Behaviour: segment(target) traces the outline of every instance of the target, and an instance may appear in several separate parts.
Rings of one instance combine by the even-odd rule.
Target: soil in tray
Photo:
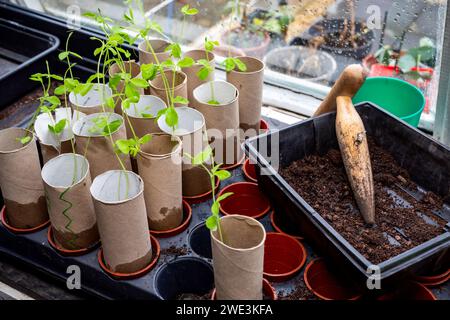
[[[443,233],[446,221],[437,216],[433,212],[441,211],[443,207],[443,199],[430,192],[424,194],[419,192],[418,186],[410,180],[408,173],[397,164],[391,155],[369,140],[369,146],[374,179],[376,214],[376,225],[371,228],[367,228],[358,210],[349,185],[339,150],[331,150],[324,156],[312,155],[292,163],[287,167],[281,170],[282,177],[336,230],[353,246],[372,263],[379,263],[421,244]]]
[[[356,34],[352,42],[351,37],[345,36],[344,40],[340,40],[341,36],[341,32],[333,32],[335,33],[330,33],[325,35],[324,40],[325,44],[330,47],[337,48],[349,49],[361,47],[365,45],[367,45],[367,40],[358,34]]]
[[[177,247],[173,245],[169,247],[161,250],[161,255],[168,255],[177,257],[180,256],[184,256],[188,254],[189,252],[188,248],[186,246],[178,247]]]
[[[317,300],[317,299],[313,293],[307,288],[303,281],[299,278],[298,278],[294,284],[294,287],[292,291],[288,292],[287,292],[283,290],[279,292],[279,299],[282,300]]]

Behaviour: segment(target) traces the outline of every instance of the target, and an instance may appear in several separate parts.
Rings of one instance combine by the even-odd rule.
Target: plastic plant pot
[[[280,227],[281,224],[280,223],[277,218],[279,216],[274,212],[276,211],[272,211],[272,212],[270,215],[270,220],[271,224],[276,231],[280,233],[288,235],[298,240],[302,240],[305,239],[301,236],[297,235],[295,235],[295,231],[288,227],[284,226]]]
[[[259,189],[258,184],[249,182],[240,182],[229,185],[222,189],[218,196],[219,197],[225,193],[231,192],[234,194],[221,202],[220,210],[223,215],[234,215],[236,214],[251,217],[257,219],[261,218],[271,210],[271,205],[269,201]]]
[[[102,270],[114,279],[123,280],[135,279],[144,275],[153,269],[157,263],[160,255],[160,245],[158,240],[154,236],[150,235],[151,244],[152,250],[152,258],[148,265],[141,269],[137,271],[129,273],[114,272],[108,268],[105,262],[103,254],[103,247],[98,252],[97,259],[98,257],[98,262]]]
[[[260,124],[260,131],[264,133],[270,130],[270,126],[269,126],[268,122],[263,119],[261,119]]]
[[[208,299],[214,286],[214,276],[212,267],[209,263],[199,258],[193,257],[182,257],[165,264],[157,271],[155,278],[155,286],[156,292],[163,300],[180,300],[189,299],[193,300],[198,299]]]
[[[241,50],[244,54],[246,56],[252,57],[263,58],[269,46],[271,39],[269,33],[265,32],[263,35],[264,37],[259,45],[252,47],[237,47],[233,45],[229,44],[230,33],[240,33],[246,30],[242,28],[235,28],[227,31],[222,35],[220,43],[224,44],[224,45],[233,47],[237,50]]]
[[[285,281],[295,276],[299,272],[306,262],[307,254],[305,247],[298,241],[294,238],[282,233],[267,233],[266,237],[264,255],[264,277],[272,281],[279,282]]]
[[[415,276],[413,280],[424,285],[428,287],[433,287],[438,286],[446,282],[450,279],[450,267],[449,269],[442,271],[443,270],[439,271],[433,273],[429,275],[425,275]]]
[[[257,183],[257,179],[256,170],[255,164],[250,163],[250,159],[247,159],[244,163],[244,164],[242,169],[245,177],[249,182]]]
[[[208,259],[212,259],[211,238],[210,230],[206,227],[205,223],[200,223],[194,227],[190,233],[189,238],[189,244],[192,250],[198,255],[204,258]]]
[[[329,266],[323,258],[317,258],[310,262],[307,266],[304,273],[304,281],[308,289],[321,299],[326,300],[357,300],[361,298],[362,294],[350,283],[342,277],[332,273]]]
[[[375,104],[398,117],[404,121],[415,127],[417,127],[426,102],[424,95],[417,87],[405,81],[399,79],[388,77],[375,77],[371,78],[368,78],[353,99],[353,103],[370,102]]]
[[[151,234],[159,238],[166,238],[174,236],[181,233],[182,232],[188,227],[192,218],[192,209],[188,202],[184,200],[183,201],[183,218],[182,223],[178,227],[163,231],[151,230],[150,229]]]
[[[73,250],[63,248],[57,244],[54,240],[53,233],[53,229],[51,226],[48,228],[47,235],[47,240],[51,247],[57,251],[59,253],[64,256],[80,256],[88,253],[92,251],[98,247],[100,243],[100,241],[98,241],[87,248],[85,248]]]
[[[3,206],[0,213],[1,217],[1,221],[2,223],[5,227],[7,229],[11,232],[17,234],[26,234],[36,232],[43,229],[49,225],[50,224],[50,220],[48,220],[41,224],[35,227],[22,229],[14,227],[9,224],[8,219],[6,215],[6,206]]]
[[[278,298],[277,294],[275,290],[267,279],[263,279],[263,286],[262,284],[263,294],[264,300],[278,300]],[[216,300],[216,289],[214,289],[211,295],[211,300]]]
[[[242,158],[235,163],[233,164],[225,165],[225,164],[220,167],[221,169],[226,170],[233,170],[237,168],[243,164],[245,159],[245,155],[243,155]]]
[[[423,285],[419,283],[410,281],[412,282],[407,282],[403,283],[397,287],[395,291],[389,292],[377,298],[382,301],[389,300],[437,300],[434,294],[427,288]]]
[[[183,196],[183,200],[187,201],[190,205],[201,203],[211,198],[212,196],[212,190],[208,191],[199,195],[193,196]],[[220,181],[217,177],[216,179],[215,192],[216,194],[220,186]]]

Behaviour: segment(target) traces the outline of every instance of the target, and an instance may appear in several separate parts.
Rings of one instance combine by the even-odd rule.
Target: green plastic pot
[[[355,104],[367,101],[371,102],[377,105],[415,127],[418,126],[420,118],[425,106],[426,102],[424,95],[417,87],[405,81],[399,79],[387,77],[373,77],[371,78],[367,78],[365,82],[353,99],[353,103]]]

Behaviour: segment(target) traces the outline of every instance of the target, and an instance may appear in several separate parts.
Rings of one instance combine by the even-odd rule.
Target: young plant
[[[209,54],[213,52],[214,48],[219,45],[219,42],[217,41],[208,40],[208,38],[205,38],[204,46],[205,52],[205,59],[199,59],[196,63],[202,66],[199,70],[196,75],[200,80],[205,81],[208,77],[210,73],[214,71],[214,67],[209,60]],[[210,82],[211,100],[207,104],[216,105],[221,104],[215,98],[214,86],[212,82]]]
[[[211,206],[211,215],[207,218],[206,222],[206,226],[212,231],[217,231],[221,242],[226,243],[225,237],[222,231],[219,212],[220,212],[220,202],[229,197],[233,195],[233,193],[226,193],[216,198],[215,191],[215,180],[216,178],[222,181],[228,179],[231,175],[229,171],[220,169],[221,164],[214,164],[213,151],[209,145],[202,151],[198,154],[194,156],[186,153],[184,155],[191,160],[192,165],[201,166],[208,174],[210,178],[211,188],[212,192],[213,202]],[[212,168],[208,168],[207,162],[211,161]]]

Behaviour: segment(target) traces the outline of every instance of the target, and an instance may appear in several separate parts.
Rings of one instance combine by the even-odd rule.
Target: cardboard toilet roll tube
[[[99,238],[96,222],[95,211],[90,192],[91,181],[89,169],[89,164],[86,158],[80,155],[72,153],[67,153],[57,156],[46,163],[41,172],[47,196],[48,209],[53,231],[54,241],[64,249],[73,250],[88,248],[98,242]]]
[[[262,289],[264,257],[264,246],[266,235],[265,230],[261,223],[254,219],[246,216],[236,215],[223,216],[220,221],[222,234],[226,243],[221,242],[219,236],[218,231],[211,232],[211,238],[213,262],[217,299],[220,300],[262,300],[263,296]]]
[[[193,98],[193,90],[202,84],[210,81],[214,80],[214,70],[210,72],[208,76],[205,80],[201,80],[196,74],[204,67],[200,64],[196,63],[193,66],[181,69],[186,74],[187,78],[187,85],[188,99],[192,104]],[[189,57],[197,61],[201,59],[207,59],[212,67],[215,68],[215,57],[213,53],[202,49],[193,50],[187,51],[184,55],[184,57]]]
[[[164,133],[157,133],[152,135],[152,139],[147,144],[143,145],[137,157],[138,171],[144,183],[144,197],[146,205],[148,221],[150,230],[164,231],[178,227],[183,222],[182,191],[182,144],[180,138]]]
[[[112,91],[108,85],[95,83],[90,91],[84,96],[71,92],[69,95],[69,102],[72,109],[83,113],[87,115],[90,114],[103,112],[107,112],[110,110],[106,104],[106,99],[112,96]]]
[[[43,159],[44,164],[60,154],[73,152],[72,144],[75,145],[74,135],[72,129],[74,123],[86,115],[75,110],[74,112],[71,108],[58,108],[54,110],[52,118],[46,113],[38,115],[34,123],[34,130],[38,139]],[[53,125],[64,119],[66,120],[66,126],[60,134],[56,135],[49,130],[49,125]]]
[[[240,160],[241,156],[239,140],[239,107],[238,103],[239,93],[235,86],[225,81],[220,81],[216,80],[201,85],[196,88],[193,93],[194,99],[191,105],[197,110],[201,112],[205,118],[208,135],[212,148],[215,150],[214,159],[216,163],[220,163],[228,165],[234,164]],[[213,99],[220,103],[218,105],[207,103]]]
[[[131,128],[132,127],[136,136],[140,138],[146,134],[161,132],[156,122],[156,118],[159,111],[167,107],[163,100],[156,96],[145,95],[141,95],[139,102],[135,104],[131,104],[129,108],[124,110],[124,113],[128,116],[125,120],[128,138],[134,138]]]
[[[174,76],[174,71],[170,70],[164,70],[165,78],[166,76],[170,88],[169,92],[164,85],[162,74],[158,74],[154,79],[150,81],[150,93],[160,98],[169,106],[170,104],[167,97],[167,93],[169,93],[169,97],[171,92],[174,94],[174,98],[178,96],[188,99],[187,88],[187,77],[185,73],[181,71],[176,71]],[[181,104],[175,104],[174,107],[179,107],[184,106]]]
[[[131,74],[131,77],[134,78],[140,77],[140,65],[133,60],[129,61],[124,61],[124,65],[120,66],[115,62],[108,70],[109,76],[111,77],[118,73],[125,72]],[[115,97],[115,113],[122,114],[121,104],[123,100],[119,97]],[[117,85],[117,92],[113,92],[123,94],[125,89],[125,81],[120,80]],[[138,88],[139,94],[144,94],[144,88]],[[112,110],[107,110],[110,111]]]
[[[113,170],[104,173],[96,177],[93,182],[90,189],[94,202],[95,211],[97,216],[97,222],[100,235],[105,263],[110,271],[121,273],[132,273],[140,270],[147,266],[151,261],[152,257],[152,251],[149,233],[145,203],[143,193],[144,185],[140,177],[131,171]]]
[[[0,186],[6,208],[6,214],[9,224],[15,228],[24,229],[32,228],[41,225],[48,220],[48,216],[44,188],[40,173],[41,169],[36,141],[33,133],[21,128],[9,128],[0,131]],[[18,140],[26,135],[30,136],[31,140],[24,145]]]
[[[166,133],[176,135],[182,140],[183,150],[183,155],[187,153],[193,156],[196,155],[204,150],[208,144],[206,132],[205,120],[202,114],[197,110],[187,107],[181,107],[176,109],[179,118],[178,127],[174,130],[166,124],[164,115],[158,119],[158,124],[161,130]],[[211,191],[211,184],[209,175],[202,167],[192,165],[190,159],[183,156],[182,173],[183,196],[197,196]]]
[[[155,54],[154,56],[152,52],[148,45],[147,41],[143,41],[138,45],[139,55],[139,62],[142,66],[142,64],[147,64],[151,63],[156,64],[161,63],[166,60],[170,57],[170,52],[164,50],[171,44],[167,41],[162,39],[154,39],[149,39],[148,41],[152,47]],[[155,58],[156,55],[156,60]]]
[[[259,132],[260,126],[262,102],[264,72],[265,64],[260,60],[253,57],[237,57],[246,65],[247,69],[245,72],[239,71],[237,68],[227,73],[227,81],[233,84],[239,90],[239,112],[240,128],[246,131],[252,128],[252,132],[245,135],[250,136],[254,136]]]
[[[119,139],[126,139],[126,130],[122,116],[115,113],[98,113],[89,115],[84,118],[77,121],[73,126],[73,130],[76,140],[76,153],[87,156],[90,166],[91,179],[106,171],[117,169],[121,169],[121,167],[114,150],[111,140],[115,141]],[[102,133],[95,131],[95,125],[94,121],[103,117],[110,123],[115,120],[119,120],[123,123],[109,136],[103,136]],[[131,162],[129,156],[121,154],[120,157],[126,169],[131,169]]]

